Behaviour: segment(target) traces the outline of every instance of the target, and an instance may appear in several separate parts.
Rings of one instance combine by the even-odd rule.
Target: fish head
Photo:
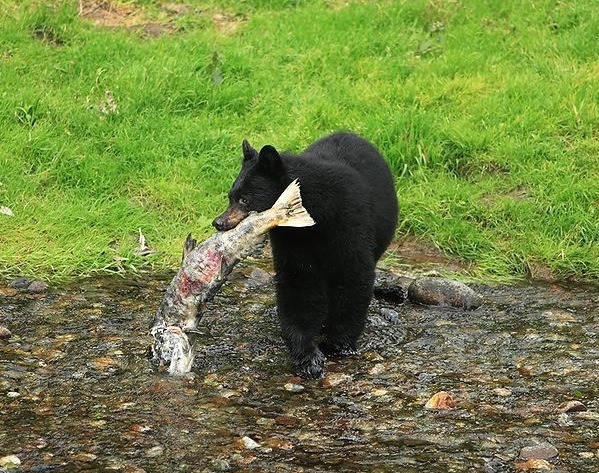
[[[276,149],[269,145],[263,147],[258,154],[245,139],[242,145],[244,157],[240,171],[228,193],[229,205],[226,211],[213,220],[212,224],[218,231],[227,231],[235,227],[252,212],[262,212],[271,208],[291,180],[288,176],[283,162],[280,155]]]
[[[170,375],[176,376],[188,373],[191,369],[194,357],[194,345],[190,342],[186,333],[179,326],[158,326],[151,329],[151,334],[154,339],[152,346],[152,361],[157,365],[166,367]]]

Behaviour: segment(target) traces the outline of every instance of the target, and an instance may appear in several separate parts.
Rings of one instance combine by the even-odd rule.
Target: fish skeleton
[[[297,178],[288,186],[270,209],[259,213],[252,212],[233,229],[215,234],[199,245],[189,234],[185,242],[181,267],[171,282],[161,303],[154,317],[150,332],[154,339],[152,350],[154,364],[168,365],[168,372],[172,375],[181,375],[190,372],[194,356],[194,343],[190,342],[190,337],[195,331],[204,309],[204,304],[212,299],[240,259],[248,255],[251,251],[264,237],[265,233],[276,226],[303,227],[315,225],[314,221],[302,204],[299,184]]]

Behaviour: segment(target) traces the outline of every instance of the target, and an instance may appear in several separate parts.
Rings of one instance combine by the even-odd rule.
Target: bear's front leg
[[[281,272],[277,275],[277,301],[279,318],[282,334],[291,355],[295,373],[302,378],[313,379],[321,378],[324,373],[325,357],[318,347],[317,340],[320,335],[322,326],[325,319],[328,306],[325,288],[320,277],[316,274],[294,271],[293,273]]]

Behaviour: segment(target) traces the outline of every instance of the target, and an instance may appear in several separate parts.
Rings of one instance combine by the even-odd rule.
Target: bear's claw
[[[357,349],[353,346],[347,345],[338,345],[330,342],[324,341],[319,347],[321,351],[325,354],[327,358],[335,359],[336,358],[342,358],[351,357],[357,355],[358,353]]]
[[[294,363],[294,370],[297,375],[305,379],[318,379],[324,377],[324,363],[326,358],[319,350]]]

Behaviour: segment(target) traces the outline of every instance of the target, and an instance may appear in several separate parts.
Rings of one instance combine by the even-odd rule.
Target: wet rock
[[[432,396],[427,402],[424,407],[425,409],[444,410],[450,410],[455,409],[455,402],[451,393],[446,391],[440,391]]]
[[[227,471],[231,470],[231,466],[229,462],[227,460],[223,459],[216,459],[211,462],[212,469],[213,467],[214,471]]]
[[[297,384],[293,383],[287,383],[283,386],[285,390],[290,392],[297,393],[303,392],[306,388],[302,385]]]
[[[505,463],[504,463],[500,460],[496,459],[492,459],[485,464],[483,469],[484,473],[502,473],[508,471],[508,468]]]
[[[523,471],[542,470],[550,470],[553,468],[552,464],[547,461],[543,459],[532,459],[525,462],[519,462],[515,464],[517,470]]]
[[[345,383],[351,380],[352,378],[351,376],[343,373],[331,373],[321,380],[322,386],[328,388],[336,386],[340,384]]]
[[[11,281],[8,285],[9,288],[16,289],[26,289],[29,285],[31,282],[30,280],[24,277],[20,277]]]
[[[72,459],[76,461],[85,462],[92,462],[96,460],[97,456],[93,454],[87,453],[81,453],[73,455]]]
[[[284,415],[279,415],[274,418],[276,424],[285,426],[290,427],[296,427],[300,424],[300,420],[298,418],[290,416]]]
[[[0,340],[3,339],[9,339],[12,335],[12,334],[9,329],[3,326],[0,326]]]
[[[440,306],[446,306],[468,310],[473,310],[479,307],[483,302],[481,296],[466,285],[460,282],[438,277],[424,277],[416,280],[411,283],[408,289],[408,298],[412,301],[423,305]]]
[[[146,451],[145,456],[149,458],[155,458],[163,455],[164,451],[164,448],[161,444],[157,446],[152,447]]]
[[[242,446],[249,450],[252,450],[260,447],[260,444],[255,441],[251,438],[247,436],[243,436],[240,440]]]
[[[513,393],[513,391],[509,388],[503,388],[499,387],[494,389],[493,392],[495,394],[502,397],[508,397],[512,395]]]
[[[381,308],[380,311],[382,317],[387,321],[392,323],[396,323],[400,320],[399,313],[396,311],[392,309],[388,308]]]
[[[8,469],[12,469],[20,467],[21,463],[20,458],[15,455],[8,455],[6,456],[0,457],[0,467]]]
[[[590,411],[586,411],[582,412],[578,412],[576,418],[579,419],[593,421],[598,422],[599,420],[599,414],[598,412]]]
[[[374,375],[379,375],[385,371],[386,371],[386,366],[382,363],[377,363],[369,370],[369,374]]]
[[[569,401],[562,404],[558,407],[558,412],[562,413],[571,412],[582,412],[587,410],[586,406],[582,403],[580,401],[572,400],[573,401]]]
[[[42,293],[47,291],[48,287],[49,287],[47,283],[43,282],[44,281],[35,280],[30,283],[27,287],[27,291],[31,293]]]
[[[16,295],[18,292],[18,290],[13,288],[6,288],[0,287],[0,296],[8,297],[12,297]]]
[[[383,299],[399,304],[405,302],[407,295],[407,288],[412,280],[404,277],[401,277],[391,273],[377,270],[375,278],[373,293],[376,298]]]
[[[534,445],[523,447],[520,452],[520,457],[526,460],[538,459],[545,460],[553,458],[558,456],[559,454],[558,450],[554,446],[548,442],[541,442]]]
[[[574,422],[573,422],[568,414],[564,412],[563,412],[558,415],[557,422],[559,425],[565,427],[574,425]]]
[[[265,284],[269,282],[271,279],[271,275],[267,272],[259,268],[254,268],[251,272],[249,276],[249,280],[261,285],[261,284]]]

